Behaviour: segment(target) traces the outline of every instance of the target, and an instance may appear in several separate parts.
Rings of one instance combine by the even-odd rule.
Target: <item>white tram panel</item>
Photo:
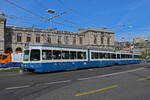
[[[116,53],[112,51],[104,51],[94,50],[90,50],[90,61],[98,61],[111,60],[115,60],[113,59],[103,59],[105,58],[99,59],[92,59],[92,52],[103,53]]]
[[[68,51],[74,51],[78,52],[78,51],[82,52],[86,52],[86,59],[63,59],[55,60],[57,59],[46,60],[42,60],[43,63],[52,62],[75,62],[84,61],[88,61],[88,50],[80,49],[76,48],[78,49],[68,48],[63,48],[59,47],[61,48],[57,47],[43,47],[40,49],[45,50],[58,50],[63,51],[61,50]],[[42,54],[41,53],[41,55],[42,55]]]

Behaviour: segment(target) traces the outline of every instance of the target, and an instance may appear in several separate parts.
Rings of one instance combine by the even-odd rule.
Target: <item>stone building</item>
[[[3,48],[5,48],[4,45],[5,47],[4,37],[6,25],[6,20],[4,14],[2,13],[0,17],[0,52],[2,52],[6,49]]]
[[[0,19],[0,51],[3,52],[22,52],[27,44],[46,44],[51,45],[66,46],[70,46],[77,47],[75,46],[82,47],[90,48],[107,49],[111,49],[111,51],[114,47],[114,32],[106,29],[107,28],[100,29],[96,28],[80,29],[79,29],[77,33],[70,32],[66,31],[61,31],[54,29],[43,29],[27,28],[10,26],[6,26],[6,19],[4,14],[1,14]]]
[[[146,38],[143,34],[142,36],[135,38],[133,38],[133,42],[134,44],[138,43],[142,43],[146,41]]]
[[[96,28],[90,28],[86,29],[79,29],[78,34],[81,34],[85,36],[84,41],[84,45],[89,48],[93,48],[104,49],[113,49],[114,47],[114,32],[110,30],[108,30],[105,28],[100,29]]]
[[[133,43],[128,41],[124,42],[120,42],[116,41],[115,44],[115,51],[132,51]]]

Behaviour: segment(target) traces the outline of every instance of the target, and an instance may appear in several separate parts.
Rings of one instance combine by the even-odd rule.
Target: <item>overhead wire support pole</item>
[[[62,12],[59,14],[49,18],[48,21],[54,20],[53,19],[61,16],[67,13],[73,9],[70,9],[70,10]]]
[[[71,12],[71,9],[66,11],[60,13],[60,14],[50,17],[48,20],[52,26],[53,21],[52,20],[65,14],[69,12],[70,10]],[[46,12],[55,13],[55,11],[51,10],[49,10]],[[51,26],[50,26],[51,28],[53,27]]]

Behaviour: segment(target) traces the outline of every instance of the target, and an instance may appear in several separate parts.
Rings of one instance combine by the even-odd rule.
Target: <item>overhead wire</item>
[[[25,16],[21,16],[11,15],[5,14],[6,17],[11,19],[24,20],[31,20],[35,18],[33,17]]]
[[[86,18],[88,17],[84,16],[77,11],[71,8],[70,8],[67,6],[65,4],[62,0],[57,0],[64,8],[68,9],[72,9],[72,11],[73,13],[78,15],[87,20],[90,20],[88,19]],[[96,26],[93,22],[91,25],[96,27],[97,25]]]
[[[22,10],[31,14],[35,16],[37,16],[42,19],[43,17],[44,16],[40,16],[40,15],[36,13],[21,6],[20,6],[17,4],[11,1],[7,0],[2,0],[10,4],[11,5],[12,5]],[[11,15],[7,15],[5,16],[11,19],[22,20],[31,20],[36,19],[34,17],[20,16]],[[25,22],[25,21],[22,23],[29,23],[29,22]],[[38,26],[40,25],[35,25]],[[32,24],[33,24],[34,23],[32,23]],[[21,24],[21,26],[22,26],[22,25]],[[30,24],[31,24],[31,23],[30,23]]]
[[[65,19],[61,17],[58,19],[60,19],[64,22],[69,23],[73,25],[78,26],[79,28],[84,25],[79,23],[78,23],[68,20]]]
[[[35,16],[39,16],[41,18],[43,17],[39,15],[40,14],[34,13],[34,12],[23,7],[18,5],[15,3],[11,1],[7,0],[2,0],[22,10],[24,10],[24,11],[29,13]],[[23,20],[24,18],[28,18],[30,17],[20,17],[12,15],[7,15],[6,17],[13,19],[19,19]],[[54,23],[66,26],[70,27],[74,27],[75,29],[75,26],[63,24],[59,22],[55,22],[57,21],[53,22]],[[67,22],[75,25],[75,23],[71,21],[62,19],[65,21],[63,22]],[[62,15],[67,12],[63,12],[59,14],[61,15],[57,16],[58,15],[54,16],[53,15],[53,19],[55,17],[59,17],[59,16]],[[68,9],[71,10],[72,12],[72,9]],[[32,18],[30,16],[31,20]],[[62,1],[62,3],[63,3],[63,2]],[[45,18],[44,17],[44,19],[45,19]],[[76,23],[76,25],[77,25],[77,24]]]
[[[68,9],[68,10],[62,12],[57,15],[50,17],[49,19],[43,18],[44,19],[42,20],[46,22],[51,21],[51,23],[58,24],[64,26],[73,27],[75,27],[71,25],[67,25],[59,22],[53,21],[51,20],[56,20],[57,18],[62,19],[62,15],[63,15],[69,12],[70,11],[71,13],[72,9]],[[45,5],[44,7],[42,3],[37,0],[33,0],[37,2],[34,2],[38,5],[39,5],[46,9]],[[66,20],[62,20],[65,22],[67,22],[73,24],[73,22]],[[75,23],[74,22],[74,24],[75,24]]]
[[[53,21],[53,23],[58,24],[64,26],[70,27],[73,28],[77,28],[77,27],[70,25],[64,24],[59,22]]]
[[[15,24],[7,23],[9,25],[14,25],[20,27],[24,27],[26,25],[20,24],[22,23],[26,24],[30,24],[32,28],[33,26],[36,27],[42,27],[43,29],[43,26],[35,24],[34,24],[29,20],[32,20],[32,17],[28,17],[28,20],[24,19],[25,18],[21,16],[11,15],[6,15],[6,18],[13,19],[14,20],[15,19],[17,23],[17,19],[18,20],[22,22],[19,24]],[[27,27],[28,26],[26,26],[26,27]]]
[[[15,3],[11,1],[7,0],[2,0],[14,6],[27,12],[35,16],[37,16],[42,17],[40,15],[34,12],[23,7],[18,5]]]

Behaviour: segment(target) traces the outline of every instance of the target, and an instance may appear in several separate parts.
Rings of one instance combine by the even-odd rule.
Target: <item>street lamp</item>
[[[55,10],[49,9],[45,11],[48,13],[53,14],[55,13]],[[50,22],[50,26],[52,29],[52,20],[49,20],[50,18],[47,20]]]
[[[55,11],[51,9],[49,9],[48,8],[47,13],[55,13]]]

